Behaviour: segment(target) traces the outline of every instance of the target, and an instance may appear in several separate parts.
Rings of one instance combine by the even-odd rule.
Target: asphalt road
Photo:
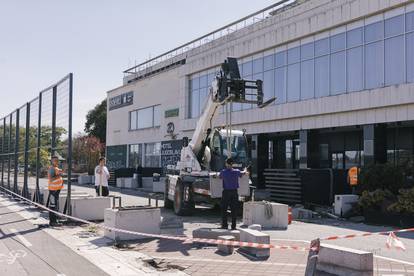
[[[94,275],[101,276],[108,275],[91,263],[49,235],[40,228],[19,215],[17,211],[13,211],[7,206],[10,204],[17,204],[4,198],[0,198],[0,275],[15,276],[23,276],[27,275],[34,276],[81,276]]]

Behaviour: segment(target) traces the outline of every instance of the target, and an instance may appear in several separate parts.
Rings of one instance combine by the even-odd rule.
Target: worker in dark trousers
[[[219,177],[223,180],[223,190],[221,203],[222,219],[221,229],[228,229],[227,211],[229,206],[231,211],[232,222],[231,229],[234,230],[236,229],[237,211],[238,202],[238,198],[239,178],[243,176],[244,174],[248,174],[247,170],[241,171],[232,167],[234,161],[230,158],[228,158],[225,164],[226,168],[219,173]]]
[[[49,208],[55,211],[59,212],[59,198],[60,192],[63,187],[63,180],[62,175],[63,171],[59,167],[59,160],[57,156],[53,156],[51,160],[51,165],[48,170],[48,186],[50,201]],[[62,225],[57,221],[58,217],[54,212],[49,212],[49,221],[50,226],[57,226]]]

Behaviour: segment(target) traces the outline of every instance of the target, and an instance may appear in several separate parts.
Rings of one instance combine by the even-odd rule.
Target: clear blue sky
[[[70,72],[74,72],[74,132],[83,131],[86,112],[107,96],[105,92],[122,84],[122,71],[137,62],[144,62],[150,55],[153,57],[278,1],[276,0],[142,0],[35,0],[0,0],[0,118],[37,96],[38,92]]]

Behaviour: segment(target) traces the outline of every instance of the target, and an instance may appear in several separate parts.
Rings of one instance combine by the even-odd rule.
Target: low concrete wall
[[[87,220],[104,220],[104,214],[106,209],[111,207],[111,198],[107,197],[81,197],[79,198],[75,198],[71,199],[72,216]]]
[[[264,228],[279,228],[286,229],[288,226],[288,205],[278,203],[270,202],[268,204],[269,207],[263,202],[245,202],[243,206],[243,224],[248,226],[254,224],[260,224]],[[267,217],[266,208],[269,208],[270,208],[271,205],[271,216]]]
[[[143,233],[156,234],[160,234],[161,213],[159,208],[144,207],[137,209],[113,209],[109,208],[105,210],[104,222],[106,226],[113,227],[121,229],[134,231]],[[121,233],[107,230],[105,230],[104,236],[117,241],[128,240],[134,240],[147,238],[149,237]]]
[[[333,275],[348,276],[370,276],[374,275],[373,270],[373,253],[366,252],[358,250],[332,245],[321,245],[320,250],[318,256],[317,267],[316,265],[317,275],[321,275],[324,273],[328,273]]]

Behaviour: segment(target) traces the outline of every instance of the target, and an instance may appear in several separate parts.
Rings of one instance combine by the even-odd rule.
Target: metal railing
[[[43,202],[41,188],[47,188],[47,170],[50,164],[50,156],[57,156],[67,169],[63,172],[67,175],[67,199],[65,212],[70,212],[71,181],[72,171],[72,113],[73,91],[73,76],[71,72],[58,82],[41,91],[37,97],[14,111],[0,120],[0,185],[9,189],[27,198],[31,198],[36,202]]]
[[[298,2],[302,2],[304,1],[292,0],[281,0],[265,8],[251,14],[202,36],[155,57],[125,70],[123,73],[136,75],[145,74],[153,66],[160,63],[174,58],[175,57],[213,41],[231,34],[235,32],[262,21],[273,15],[278,11]]]

